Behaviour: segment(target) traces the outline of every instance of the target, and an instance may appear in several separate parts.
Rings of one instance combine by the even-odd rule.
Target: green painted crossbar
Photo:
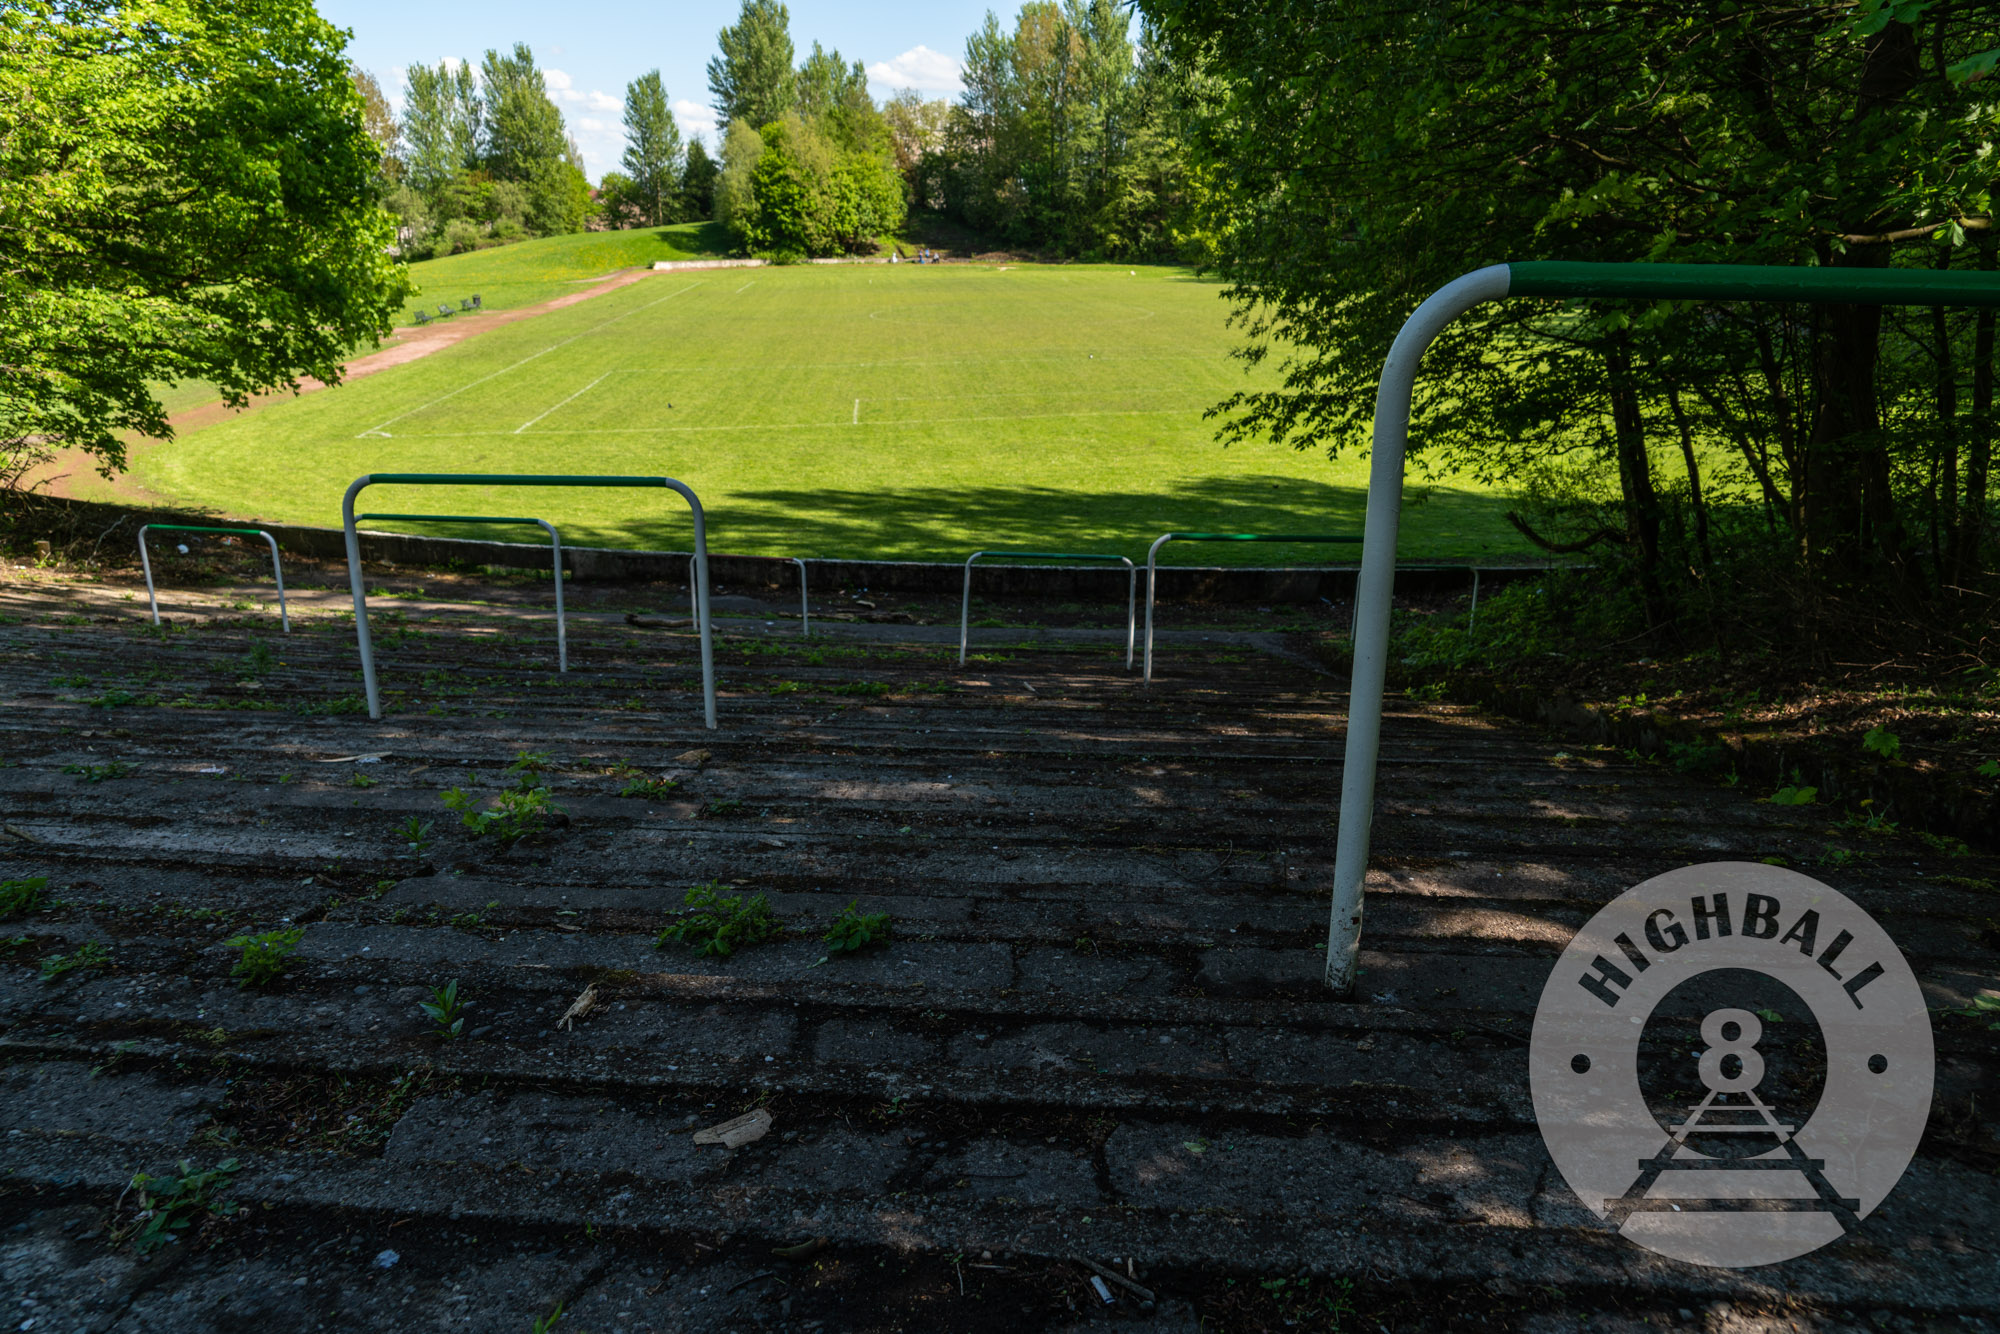
[[[1787,302],[1924,306],[2000,306],[2000,272],[1840,267],[1789,267],[1713,264],[1633,264],[1543,261],[1508,264],[1507,296],[1638,298],[1681,300]]]

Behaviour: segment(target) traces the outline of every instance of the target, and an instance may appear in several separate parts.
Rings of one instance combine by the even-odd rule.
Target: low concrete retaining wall
[[[1298,603],[1351,598],[1358,564],[1315,567],[1160,567],[1158,595],[1165,600],[1228,603]],[[402,566],[475,568],[484,565],[540,570],[548,567],[547,545],[363,531],[359,534],[364,562]],[[973,592],[985,597],[1115,600],[1124,596],[1127,574],[1120,566],[1067,567],[1025,564],[977,565]],[[842,588],[957,596],[963,587],[963,565],[949,562],[865,561],[806,557],[811,589],[828,592]],[[137,527],[145,523],[204,523],[261,528],[273,534],[284,553],[345,562],[344,533],[338,529],[208,517],[183,511],[133,511],[113,523],[95,549],[123,547],[130,552]],[[565,564],[573,579],[594,582],[685,582],[689,553],[565,546]],[[737,590],[796,590],[796,569],[788,559],[718,554],[710,556],[713,583]],[[1468,566],[1413,564],[1397,573],[1397,590],[1404,595],[1454,592],[1471,587]],[[1537,565],[1481,566],[1481,593],[1520,578],[1540,578],[1546,567]]]

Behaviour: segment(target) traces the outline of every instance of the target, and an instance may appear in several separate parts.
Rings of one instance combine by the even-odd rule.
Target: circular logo
[[[1727,1267],[1762,1266],[1803,1255],[1845,1234],[1881,1202],[1904,1173],[1925,1128],[1933,1090],[1934,1049],[1927,1011],[1912,970],[1887,934],[1851,900],[1805,875],[1758,863],[1715,863],[1676,870],[1636,886],[1600,910],[1568,945],[1546,984],[1535,1015],[1530,1055],[1531,1091],[1539,1127],[1559,1172],[1587,1207],[1642,1246],[1676,1259]]]

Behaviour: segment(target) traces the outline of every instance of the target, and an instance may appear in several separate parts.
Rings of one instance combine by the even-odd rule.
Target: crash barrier
[[[795,565],[799,571],[801,606],[802,637],[810,637],[807,569],[804,561],[799,558],[774,557],[764,559],[786,560]],[[696,610],[694,557],[689,557],[689,583],[692,614],[699,618],[699,614]],[[711,553],[715,556],[720,556],[724,553]],[[734,559],[746,559],[741,556]]]
[[[1466,274],[1430,295],[1405,322],[1390,348],[1377,389],[1361,573],[1357,582],[1355,639],[1325,972],[1327,986],[1344,994],[1353,984],[1363,912],[1363,888],[1369,855],[1406,448],[1415,378],[1424,350],[1458,316],[1486,301],[1518,296],[1564,299],[1630,298],[1653,301],[1747,301],[1925,307],[2000,306],[2000,272],[1885,268],[1603,263],[1546,261],[1495,265]]]
[[[551,542],[558,648],[559,672],[567,672],[566,629],[564,594],[563,553],[559,531],[551,524],[538,518],[387,513],[364,513],[356,516],[356,521],[445,522],[495,525],[538,526],[548,533]]]
[[[281,613],[281,623],[284,633],[289,633],[289,620],[278,545],[274,537],[261,529],[214,527],[173,524],[144,524],[138,530],[137,537],[154,625],[161,624],[153,576],[145,535],[151,530],[188,532],[245,536],[253,535],[263,537],[270,546]]]
[[[1150,686],[1153,665],[1154,615],[1158,552],[1168,542],[1234,542],[1312,544],[1337,544],[1360,543],[1363,539],[1358,535],[1311,535],[1236,533],[1170,532],[1156,539],[1149,549],[1147,559],[1147,594],[1144,667],[1143,681]]]
[[[677,492],[689,505],[693,520],[697,592],[696,605],[703,683],[705,723],[711,730],[717,726],[713,649],[708,617],[709,580],[704,511],[696,494],[683,483],[668,477],[480,474],[367,474],[356,479],[346,490],[342,503],[343,525],[359,648],[370,717],[380,720],[382,713],[367,613],[365,591],[356,523],[355,499],[362,490],[372,485],[478,485],[493,486],[666,488]]]
[[[965,663],[968,650],[970,597],[974,562],[984,558],[1027,559],[1122,563],[1128,568],[1128,638],[1126,667],[1129,672],[1133,663],[1136,626],[1136,565],[1126,556],[1097,553],[1066,553],[1008,550],[980,550],[971,554],[964,563],[964,572],[961,617],[960,666]]]

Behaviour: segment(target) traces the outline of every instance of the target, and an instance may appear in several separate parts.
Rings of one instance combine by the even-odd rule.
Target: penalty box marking
[[[667,295],[632,309],[575,334],[501,369],[462,385],[420,406],[409,409],[357,434],[356,439],[372,437],[393,438],[386,429],[389,425],[432,408],[472,388],[505,374],[600,330],[674,298],[704,284],[701,279]]]

